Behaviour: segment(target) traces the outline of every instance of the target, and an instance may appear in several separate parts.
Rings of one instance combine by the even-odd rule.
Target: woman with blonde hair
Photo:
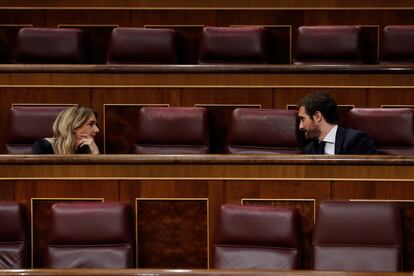
[[[97,124],[96,116],[91,108],[76,105],[67,108],[59,113],[53,125],[53,138],[46,138],[37,140],[33,146],[32,153],[37,154],[69,154],[82,153],[99,154],[99,150],[94,140],[99,131]]]

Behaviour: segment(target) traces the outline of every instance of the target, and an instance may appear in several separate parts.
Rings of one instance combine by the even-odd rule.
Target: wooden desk
[[[317,207],[321,200],[386,200],[397,202],[401,207],[404,224],[404,268],[409,271],[413,269],[414,227],[414,158],[398,156],[321,156],[287,155],[194,155],[148,156],[144,155],[56,156],[17,156],[1,155],[0,160],[0,200],[13,200],[25,203],[32,217],[33,229],[34,268],[42,265],[48,209],[54,202],[70,200],[74,201],[97,200],[126,202],[134,207],[137,236],[138,267],[193,268],[207,268],[211,263],[211,249],[219,209],[222,204],[266,204],[295,206],[301,214],[303,242],[303,268],[310,268],[311,244],[311,235]],[[147,241],[156,240],[164,248],[161,252]]]
[[[259,270],[172,270],[126,269],[38,269],[36,270],[0,270],[0,276],[119,276],[149,276],[147,275],[156,276],[386,276],[409,276],[413,274],[409,272],[403,273],[370,272],[340,272],[330,271],[326,272],[322,271],[281,271]]]

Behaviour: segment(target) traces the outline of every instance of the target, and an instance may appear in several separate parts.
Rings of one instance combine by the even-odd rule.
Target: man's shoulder
[[[338,127],[338,131],[343,133],[341,134],[350,139],[355,138],[365,138],[365,137],[369,139],[366,133],[363,132],[359,130],[351,128]]]
[[[375,144],[373,140],[365,133],[359,130],[354,129],[350,128],[341,128],[341,130],[338,130],[342,136],[343,146],[343,153],[352,154],[371,154],[376,153]]]

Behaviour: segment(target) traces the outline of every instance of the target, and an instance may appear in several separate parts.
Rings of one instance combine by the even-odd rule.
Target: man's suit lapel
[[[335,154],[341,154],[343,152],[344,136],[344,128],[338,126],[337,133],[336,131],[335,148]]]

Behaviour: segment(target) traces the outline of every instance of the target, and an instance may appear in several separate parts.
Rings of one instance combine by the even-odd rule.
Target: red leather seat
[[[223,205],[220,211],[220,215],[216,232],[216,236],[213,247],[213,268],[220,269],[272,269],[285,270],[298,269],[300,265],[299,215],[296,209],[288,207],[260,206],[247,205],[243,206],[235,205]]]
[[[152,64],[173,64],[177,63],[177,40],[175,32],[173,29],[139,28],[129,28],[119,27],[112,30],[109,50],[107,56],[107,63],[110,64],[143,64],[147,63]]]
[[[1,223],[0,232],[0,269],[22,269],[28,267],[28,255],[27,253],[29,236],[28,235],[28,226],[25,205],[13,202],[0,202],[0,219]]]
[[[318,270],[365,271],[383,271],[391,272],[400,271],[402,267],[402,234],[399,210],[397,206],[391,203],[371,202],[349,202],[327,201],[320,204],[313,236],[313,269]]]
[[[131,218],[131,211],[128,205],[120,203],[55,203],[51,208],[50,219],[48,229],[48,240],[46,258],[48,268],[131,268],[133,265],[133,244]]]
[[[384,29],[383,35],[382,52],[381,63],[388,63],[409,64],[414,63],[414,25],[399,26],[386,26]]]
[[[357,26],[301,26],[298,30],[295,53],[294,64],[361,64],[364,62],[361,39],[361,28]]]
[[[300,154],[302,146],[302,137],[298,128],[297,111],[289,110],[238,108],[233,111],[228,138],[227,152],[237,154]]]
[[[52,130],[53,124],[58,114],[68,106],[13,106],[9,113],[8,131],[7,135],[6,148],[8,154],[30,154],[34,143],[37,139],[49,137],[52,137],[53,132]]]
[[[137,132],[135,146],[135,152],[143,154],[203,154],[209,152],[208,133],[207,112],[205,108],[195,107],[144,107],[139,110],[138,119]]]
[[[374,141],[376,145],[377,152],[381,154],[387,154],[410,155],[414,154],[414,109],[408,108],[354,108],[347,112],[345,119],[345,126],[351,128],[357,129],[362,131],[368,135]]]
[[[65,28],[61,29],[47,28],[27,28],[27,27],[19,30],[17,35],[14,56],[14,63],[31,63],[54,64],[76,64],[85,62],[84,41],[82,31],[78,29],[73,29]]]
[[[202,41],[200,49],[199,63],[205,64],[209,63],[213,63],[256,64],[269,63],[268,59],[266,45],[265,32],[263,27],[205,27],[203,33]]]

